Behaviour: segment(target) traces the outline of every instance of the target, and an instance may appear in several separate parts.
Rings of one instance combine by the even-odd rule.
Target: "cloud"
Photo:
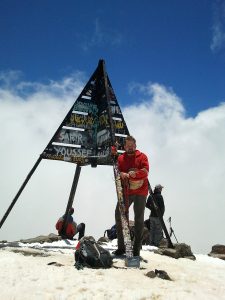
[[[81,46],[84,51],[88,51],[95,47],[102,47],[108,45],[112,47],[116,47],[122,44],[122,35],[114,30],[107,28],[101,24],[98,18],[96,18],[94,22],[93,30],[89,36],[85,35],[86,36],[79,35],[79,38],[83,40],[82,41]]]
[[[213,6],[213,16],[212,35],[212,39],[211,43],[210,48],[213,52],[218,52],[224,49],[225,47],[225,2],[223,1],[216,1]]]
[[[11,71],[13,70],[5,72],[1,71],[0,74],[0,82],[1,92],[8,91],[12,94],[18,95],[23,97],[25,100],[27,96],[34,95],[42,93],[52,94],[58,98],[71,98],[76,91],[80,91],[83,85],[83,81],[86,79],[84,73],[78,71],[74,73],[69,76],[63,78],[59,81],[49,80],[50,81],[45,83],[35,82],[31,82],[23,80],[23,73],[19,71]]]
[[[146,84],[145,89],[150,95],[140,104],[128,107],[124,110],[125,118],[131,131],[137,138],[141,147],[149,156],[151,165],[150,180],[153,184],[162,183],[165,187],[164,192],[167,210],[165,216],[172,216],[179,240],[189,242],[198,251],[203,251],[210,250],[210,245],[214,243],[225,243],[220,223],[221,224],[225,208],[224,200],[225,190],[223,183],[225,172],[224,168],[225,156],[224,152],[225,144],[222,138],[225,133],[225,104],[200,112],[195,118],[185,118],[185,111],[180,99],[170,89],[158,84]]]
[[[171,215],[172,219],[172,225],[179,242],[185,242],[191,245],[193,251],[206,253],[210,251],[213,244],[220,243],[225,244],[223,230],[225,223],[224,218],[225,204],[224,200],[225,192],[224,180],[225,148],[225,103],[201,112],[194,118],[186,118],[184,106],[181,99],[177,96],[173,90],[158,83],[148,83],[144,85],[136,84],[135,90],[138,95],[139,102],[121,108],[130,131],[137,139],[138,148],[149,156],[150,164],[150,173],[149,177],[152,187],[159,182],[165,186],[163,193],[166,206],[165,222]],[[85,82],[78,76],[68,77],[58,82],[52,81],[47,84],[17,82],[13,89],[9,85],[0,88],[0,101],[1,153],[0,159],[1,171],[0,188],[1,192],[0,211],[2,217],[29,172],[72,105]],[[54,226],[57,219],[65,211],[76,166],[74,164],[47,160],[42,160],[11,212],[0,232],[0,239],[12,240],[55,232]],[[114,211],[116,203],[116,195],[112,167],[96,167],[98,168],[82,167],[74,202],[76,222],[86,222],[87,234],[100,238],[106,229],[114,225]],[[22,87],[26,89],[28,83],[31,93],[23,92]],[[150,213],[146,210],[145,214],[146,219]],[[132,208],[130,214],[132,219]]]

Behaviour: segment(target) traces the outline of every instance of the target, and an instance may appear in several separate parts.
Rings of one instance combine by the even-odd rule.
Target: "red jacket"
[[[129,195],[134,195],[132,194],[147,196],[148,194],[148,177],[149,165],[147,156],[143,153],[138,150],[136,150],[134,155],[129,155],[125,152],[118,157],[118,167],[120,172],[124,172],[127,173],[132,170],[134,170],[136,174],[136,178],[130,178],[129,181]],[[146,169],[146,171],[145,171],[141,169]]]

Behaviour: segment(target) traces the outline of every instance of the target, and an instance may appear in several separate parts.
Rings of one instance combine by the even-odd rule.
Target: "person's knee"
[[[76,229],[77,234],[78,233],[86,231],[85,230],[85,223],[79,223]]]
[[[80,223],[80,226],[83,228],[85,228],[85,223]]]

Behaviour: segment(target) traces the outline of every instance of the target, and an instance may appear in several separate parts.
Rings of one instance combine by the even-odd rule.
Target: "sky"
[[[151,165],[149,178],[152,185],[160,183],[165,186],[163,193],[166,205],[165,221],[171,215],[173,228],[179,241],[188,243],[198,252],[209,252],[214,243],[225,243],[225,238],[222,230],[225,224],[225,188],[223,183],[225,159],[224,143],[225,129],[225,1],[146,1],[87,1],[83,2],[69,1],[9,1],[0,1],[0,124],[1,128],[0,187],[1,192],[0,213],[4,214],[22,183],[97,66],[99,59],[105,59],[107,71],[130,132],[136,137],[138,149],[147,154]],[[0,239],[18,239],[55,231],[54,222],[65,210],[75,169],[73,164],[44,160],[39,166],[0,231]],[[87,233],[99,236],[114,223],[114,208],[116,203],[113,173],[110,167],[82,168],[74,206],[77,222],[87,222]]]

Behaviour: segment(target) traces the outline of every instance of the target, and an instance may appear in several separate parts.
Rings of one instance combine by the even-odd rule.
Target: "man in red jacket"
[[[136,140],[131,136],[127,136],[125,140],[125,147],[124,145],[125,152],[118,157],[118,166],[123,186],[126,191],[129,201],[128,205],[134,204],[134,237],[133,256],[139,256],[142,243],[144,224],[144,213],[146,202],[146,198],[148,194],[148,178],[149,165],[147,156],[143,153],[136,149]],[[113,253],[116,255],[121,255],[125,252],[125,248],[123,236],[122,231],[122,227],[118,203],[117,204],[115,214],[116,225],[117,231],[118,245],[118,249]]]

